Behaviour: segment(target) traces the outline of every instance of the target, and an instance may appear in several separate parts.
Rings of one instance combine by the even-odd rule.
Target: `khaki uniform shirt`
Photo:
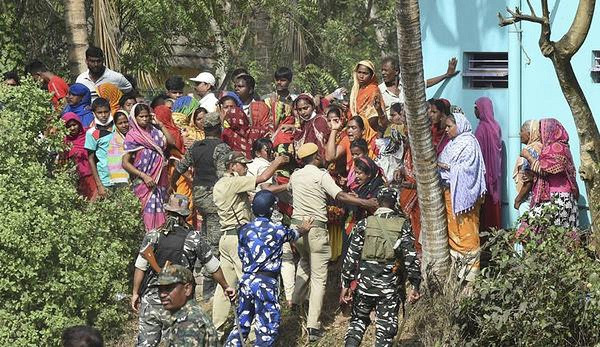
[[[288,189],[292,191],[293,201],[293,212],[292,219],[302,220],[308,217],[314,217],[315,221],[327,222],[326,200],[328,195],[335,198],[342,190],[326,170],[320,169],[313,165],[306,165],[305,167],[294,172],[291,176],[288,185]]]
[[[233,229],[245,224],[251,220],[252,216],[248,194],[256,189],[256,176],[240,176],[236,173],[225,173],[221,179],[216,183],[213,189],[213,201],[217,207],[222,231]]]

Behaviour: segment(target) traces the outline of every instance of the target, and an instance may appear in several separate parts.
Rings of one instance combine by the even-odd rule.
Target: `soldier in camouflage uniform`
[[[229,286],[223,275],[219,260],[213,256],[210,245],[206,242],[200,231],[193,230],[184,220],[190,214],[187,197],[179,194],[173,194],[165,208],[167,212],[167,220],[161,229],[146,234],[142,242],[135,266],[132,300],[132,308],[139,313],[139,331],[137,346],[157,346],[161,340],[162,332],[170,327],[173,322],[173,317],[162,307],[156,284],[157,280],[157,273],[149,266],[149,262],[140,255],[149,245],[153,249],[159,266],[164,266],[167,260],[175,264],[179,264],[191,270],[197,262],[203,265],[207,272],[212,274],[215,281],[220,284],[227,296],[231,297],[235,296],[235,290]]]
[[[420,264],[414,245],[414,238],[409,220],[399,213],[397,208],[398,194],[396,190],[391,188],[383,188],[377,198],[380,206],[373,215],[358,222],[351,235],[350,245],[342,269],[342,290],[339,299],[344,303],[353,302],[352,315],[345,338],[345,346],[359,346],[367,327],[371,322],[370,313],[374,308],[376,315],[376,346],[391,346],[398,329],[398,312],[405,298],[405,273],[413,287],[408,298],[412,302],[419,298],[418,292],[421,279]],[[359,280],[355,293],[351,288],[352,280]]]
[[[207,239],[215,256],[219,257],[219,241],[222,234],[220,228],[219,219],[216,206],[213,201],[212,187],[223,175],[226,170],[225,159],[231,151],[230,147],[221,140],[221,121],[218,112],[211,112],[205,116],[204,125],[205,139],[196,142],[187,150],[183,159],[178,163],[171,179],[171,185],[175,191],[177,181],[181,175],[187,172],[189,168],[193,167],[193,199],[194,205],[202,218],[202,233]],[[206,300],[212,296],[216,285],[205,272],[202,297]]]
[[[247,339],[253,320],[255,321],[256,346],[272,346],[276,339],[279,327],[280,317],[280,308],[278,296],[278,279],[281,268],[283,248],[284,244],[296,240],[302,235],[308,232],[312,226],[312,221],[306,220],[294,230],[279,223],[273,223],[271,219],[276,201],[275,195],[267,190],[260,190],[254,197],[252,204],[252,211],[256,218],[243,226],[239,231],[238,253],[241,261],[243,272],[239,285],[239,302],[236,309],[238,314],[242,337]],[[240,332],[235,326],[227,340],[225,346],[241,346]]]
[[[169,311],[172,316],[173,323],[166,338],[167,346],[172,347],[184,346],[189,347],[195,346],[202,347],[214,347],[218,346],[217,337],[217,333],[209,318],[196,301],[193,296],[194,284],[194,279],[191,271],[183,266],[179,265],[170,265],[163,268],[157,279],[158,290],[161,302],[165,310]]]

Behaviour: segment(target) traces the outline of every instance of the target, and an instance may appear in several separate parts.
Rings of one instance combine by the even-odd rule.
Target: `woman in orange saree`
[[[363,119],[365,126],[365,130],[363,138],[369,143],[377,136],[377,132],[381,130],[379,124],[380,119],[385,119],[384,109],[382,101],[382,97],[378,86],[378,82],[375,73],[375,68],[373,62],[364,60],[357,63],[353,71],[353,79],[354,81],[350,97],[350,105],[348,119],[357,115]]]

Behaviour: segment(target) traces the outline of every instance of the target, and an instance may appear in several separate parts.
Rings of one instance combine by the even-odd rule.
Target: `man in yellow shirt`
[[[234,286],[242,275],[242,266],[238,254],[238,238],[237,229],[252,219],[251,207],[248,193],[253,193],[257,185],[261,184],[271,178],[280,165],[289,161],[288,156],[278,156],[264,172],[257,176],[247,176],[247,164],[251,162],[240,152],[235,151],[229,154],[226,160],[226,171],[222,178],[213,186],[213,199],[218,210],[222,235],[219,242],[219,248],[221,267],[227,282]],[[220,339],[224,334],[224,326],[231,306],[229,300],[224,294],[222,288],[217,287],[214,294],[212,316],[214,324]],[[274,186],[273,189],[281,189]]]

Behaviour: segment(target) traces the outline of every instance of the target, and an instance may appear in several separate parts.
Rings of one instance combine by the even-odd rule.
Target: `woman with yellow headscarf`
[[[374,64],[368,60],[364,60],[357,63],[353,71],[353,79],[354,81],[350,97],[350,112],[349,119],[353,116],[359,116],[363,119],[365,126],[363,137],[371,148],[371,142],[376,137],[378,129],[379,117],[384,115],[381,92],[378,87],[378,82],[376,77]]]

